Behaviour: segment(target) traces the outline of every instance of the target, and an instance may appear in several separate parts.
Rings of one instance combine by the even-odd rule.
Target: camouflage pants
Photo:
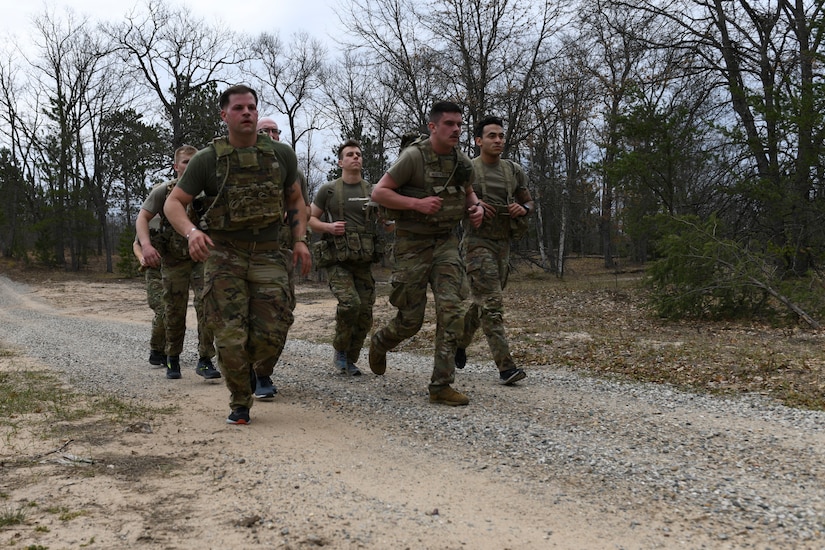
[[[199,357],[214,358],[215,352],[213,332],[206,325],[204,318],[202,294],[203,294],[203,277],[204,267],[202,263],[188,260],[174,262],[164,259],[162,266],[165,309],[166,337],[166,354],[170,356],[179,356],[182,352],[186,329],[186,321],[190,287],[194,296],[193,302],[196,311],[198,334],[198,349]]]
[[[355,364],[358,360],[367,334],[372,327],[373,317],[373,306],[375,302],[375,284],[371,269],[371,264],[360,262],[348,262],[336,264],[326,268],[330,289],[338,301],[336,313],[336,328],[333,344],[334,350],[346,352],[348,361]]]
[[[261,365],[259,375],[269,376],[283,349],[289,329],[293,322],[294,295],[290,291],[288,270],[284,255],[281,250],[248,252],[226,245],[216,243],[205,263],[204,280],[204,307],[207,323],[214,331],[219,365],[230,393],[230,408],[251,407],[253,400],[249,377],[253,365]]]
[[[295,282],[294,269],[292,265],[292,260],[293,250],[286,248],[281,249],[284,258],[284,262],[288,272],[289,300],[291,305],[291,310],[294,311],[295,307]],[[274,357],[270,357],[265,361],[256,361],[253,366],[256,376],[271,376],[283,350],[283,345]],[[291,243],[286,243],[282,240],[282,246],[286,246]]]
[[[148,267],[145,271],[145,276],[148,306],[154,311],[150,341],[150,349],[156,351],[165,352],[166,344],[165,307],[164,305],[161,269]]]
[[[471,342],[476,331],[481,326],[498,369],[504,371],[515,367],[506,337],[503,321],[503,305],[502,292],[506,285],[509,272],[509,259],[510,245],[508,240],[494,240],[473,238],[461,244],[465,254],[467,274],[470,284],[472,303],[464,319],[464,332],[458,343],[458,347],[467,348]]]
[[[432,392],[454,382],[455,369],[454,358],[457,340],[463,329],[463,320],[466,309],[461,302],[466,299],[468,292],[463,262],[459,254],[457,238],[453,235],[427,238],[404,236],[397,234],[395,246],[395,262],[390,281],[392,286],[390,301],[397,309],[396,317],[385,327],[375,334],[378,350],[386,352],[417,333],[423,323],[427,299],[427,284],[431,287],[434,295],[436,310],[436,330],[433,372],[429,386]]]

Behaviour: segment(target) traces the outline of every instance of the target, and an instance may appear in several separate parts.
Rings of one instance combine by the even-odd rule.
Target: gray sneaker
[[[334,350],[333,365],[339,372],[343,373],[347,371],[347,365],[348,363],[346,353],[345,351]]]

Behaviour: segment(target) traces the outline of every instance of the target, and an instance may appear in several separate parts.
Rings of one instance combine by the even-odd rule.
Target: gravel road
[[[632,544],[605,542],[604,547],[667,548],[825,548],[825,414],[783,407],[754,395],[735,399],[685,393],[662,385],[628,383],[584,377],[552,365],[529,369],[527,380],[515,387],[498,386],[492,363],[471,357],[466,369],[458,372],[456,386],[471,397],[471,406],[454,409],[426,404],[426,387],[432,359],[404,353],[389,353],[387,375],[344,379],[331,372],[329,346],[290,340],[275,379],[282,398],[306,409],[328,412],[379,434],[387,444],[409,449],[424,449],[434,458],[460,464],[461,468],[507,483],[547,507],[547,513],[567,507],[591,508],[639,537]],[[94,392],[113,392],[123,397],[143,399],[172,396],[175,389],[161,376],[145,376],[147,325],[86,316],[67,316],[30,295],[30,288],[0,276],[0,342],[25,350],[26,354],[59,371],[73,385]],[[553,542],[552,517],[547,517],[546,540]],[[181,359],[190,369],[196,359],[190,350]],[[253,426],[256,414],[266,414],[258,406],[252,408]],[[462,498],[473,498],[472,487]]]

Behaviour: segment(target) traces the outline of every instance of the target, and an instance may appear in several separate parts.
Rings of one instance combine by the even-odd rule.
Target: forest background
[[[47,9],[34,19],[31,44],[4,43],[0,67],[0,248],[2,256],[76,272],[89,265],[90,257],[102,257],[106,272],[133,273],[129,254],[136,213],[152,184],[169,177],[172,151],[185,142],[201,147],[222,131],[215,97],[230,84],[244,81],[260,91],[261,111],[278,115],[286,141],[295,148],[313,191],[336,173],[331,136],[359,138],[365,155],[364,178],[376,183],[396,155],[401,136],[411,131],[426,132],[426,114],[433,101],[450,98],[464,107],[467,126],[460,146],[473,157],[472,125],[487,114],[506,119],[506,155],[523,165],[536,206],[529,234],[515,245],[516,257],[563,279],[567,257],[598,255],[609,270],[622,262],[649,263],[650,298],[657,314],[670,317],[753,318],[818,329],[825,310],[822,298],[823,214],[823,102],[823,0],[694,0],[543,2],[520,0],[436,0],[424,4],[407,0],[344,0],[336,9],[342,28],[332,46],[302,31],[283,38],[278,31],[251,36],[193,17],[184,7],[160,0],[151,0],[124,13],[122,20],[101,22]]]

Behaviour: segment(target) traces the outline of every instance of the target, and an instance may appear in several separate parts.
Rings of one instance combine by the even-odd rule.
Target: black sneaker
[[[205,379],[217,379],[221,378],[221,374],[214,366],[210,358],[206,357],[202,357],[199,361],[197,366],[195,370],[196,374],[200,375]]]
[[[458,347],[456,351],[454,360],[456,368],[463,369],[466,365],[467,360],[466,349]]]
[[[164,352],[156,350],[150,350],[149,362],[151,365],[160,366],[166,364],[166,356]]]
[[[267,399],[274,398],[277,391],[269,377],[265,376],[257,376],[256,387],[254,392],[254,396],[259,399]]]
[[[166,379],[181,379],[181,374],[179,360],[179,356],[168,356],[166,364],[167,367],[166,372]]]
[[[247,407],[238,407],[237,409],[233,410],[227,418],[226,421],[227,424],[238,425],[246,425],[250,423],[250,419],[249,410]]]
[[[360,376],[363,374],[360,370],[355,364],[351,362],[347,362],[345,371],[347,375],[354,376]]]
[[[505,385],[512,385],[516,382],[522,380],[526,377],[526,373],[521,369],[515,367],[508,370],[500,372],[500,384]]]

